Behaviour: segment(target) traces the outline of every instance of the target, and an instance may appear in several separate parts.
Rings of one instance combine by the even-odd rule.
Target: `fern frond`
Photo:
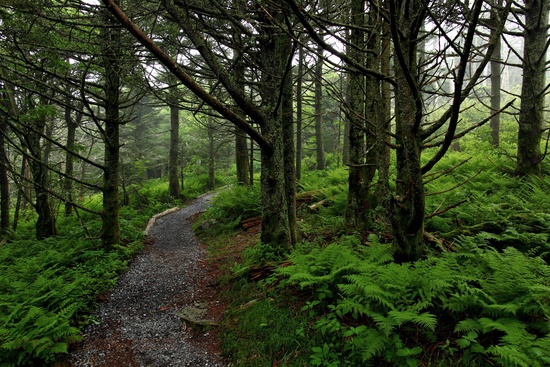
[[[540,367],[541,365],[529,358],[523,353],[513,346],[505,345],[493,345],[486,348],[485,354],[489,355],[494,360],[503,366],[518,367]]]
[[[421,314],[411,311],[389,311],[388,316],[392,317],[396,322],[398,326],[409,322],[418,326],[424,329],[427,329],[431,331],[435,331],[437,320],[436,316],[430,313],[425,312]]]
[[[478,320],[471,318],[467,318],[467,319],[460,321],[455,327],[454,332],[457,333],[466,333],[472,331],[478,332],[479,333],[483,331],[483,327],[481,325],[478,321]]]
[[[356,346],[360,347],[361,351],[361,355],[363,362],[367,362],[376,356],[380,356],[388,346],[390,339],[384,334],[377,330],[369,329],[359,338],[355,338],[354,343]]]

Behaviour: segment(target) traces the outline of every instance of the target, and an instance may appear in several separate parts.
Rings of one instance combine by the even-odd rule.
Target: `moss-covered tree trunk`
[[[548,29],[547,30],[550,1],[546,0],[525,0],[525,18],[523,68],[523,77],[520,108],[517,153],[517,162],[515,170],[515,174],[519,176],[541,173],[540,163],[542,159],[540,144],[543,128],[544,101],[546,84],[545,78],[546,68],[546,48]]]
[[[262,99],[268,118],[262,127],[262,136],[270,143],[270,147],[262,147],[261,154],[261,183],[262,225],[261,242],[289,248],[294,242],[295,238],[294,199],[294,162],[293,155],[284,157],[295,148],[285,146],[293,144],[293,140],[287,141],[289,128],[292,124],[292,118],[288,113],[289,93],[288,89],[292,88],[288,70],[292,47],[288,37],[274,22],[283,19],[281,11],[274,10],[270,17],[266,14],[261,14],[265,23],[262,29],[260,50],[262,74],[260,91]],[[289,181],[284,175],[290,173]]]
[[[370,184],[369,173],[365,164],[365,131],[366,127],[364,118],[366,97],[365,88],[365,77],[362,72],[352,70],[348,73],[347,100],[345,111],[346,118],[349,129],[348,138],[349,156],[348,195],[345,216],[347,226],[351,229],[360,229],[365,227],[368,221],[368,185]],[[362,28],[365,24],[365,0],[352,0],[351,5],[351,23],[353,27],[349,34],[349,45],[347,51],[351,59],[361,65],[365,65],[365,36]]]
[[[394,240],[394,255],[397,262],[413,261],[419,259],[425,251],[423,239],[424,230],[425,198],[421,166],[421,140],[419,136],[419,131],[423,116],[417,60],[417,44],[418,28],[416,24],[423,21],[420,17],[421,5],[419,0],[404,3],[390,0],[390,5],[397,7],[392,12],[396,15],[392,20],[392,32],[396,57],[395,73],[396,87],[395,91],[396,151],[396,188],[389,214]]]
[[[103,191],[103,202],[101,240],[104,248],[109,249],[120,242],[119,206],[119,170],[120,148],[119,136],[120,118],[120,84],[121,72],[119,51],[120,47],[120,30],[116,26],[116,22],[106,10],[102,10],[103,24],[101,31],[103,41],[102,46],[102,65],[104,69],[104,110],[105,114],[103,134],[104,148],[104,171],[102,193]]]

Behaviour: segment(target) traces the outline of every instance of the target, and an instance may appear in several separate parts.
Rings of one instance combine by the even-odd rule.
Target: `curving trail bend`
[[[94,315],[98,323],[83,330],[84,338],[70,354],[67,360],[69,366],[82,367],[94,366],[125,367],[141,366],[153,367],[182,366],[205,367],[223,367],[214,338],[210,331],[193,330],[186,327],[176,313],[186,306],[191,306],[199,301],[204,302],[204,297],[201,293],[207,277],[206,269],[201,264],[203,256],[200,246],[191,229],[189,218],[205,209],[212,195],[203,195],[181,210],[169,212],[162,216],[156,216],[150,228],[149,236],[153,241],[153,245],[147,245],[144,251],[136,256],[126,273],[120,277],[117,287],[113,290]],[[207,302],[216,303],[215,297]]]

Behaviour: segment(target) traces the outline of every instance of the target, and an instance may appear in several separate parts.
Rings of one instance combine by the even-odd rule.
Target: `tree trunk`
[[[35,210],[38,216],[36,223],[36,238],[40,240],[53,236],[57,234],[55,218],[48,190],[50,186],[48,170],[41,160],[42,157],[40,153],[40,137],[35,133],[29,133],[29,142],[30,140],[29,151],[34,159],[29,160],[29,165],[32,176],[33,186],[36,198],[34,205]],[[42,121],[36,124],[34,128],[40,130],[37,132],[43,131],[45,126],[45,119],[41,119]]]
[[[215,190],[215,157],[214,134],[214,128],[211,115],[209,116],[208,129],[208,190]]]
[[[317,50],[318,54],[318,58],[315,67],[314,79],[315,91],[315,101],[314,105],[315,113],[315,125],[316,147],[316,170],[325,170],[325,154],[322,123],[323,125],[322,98],[322,84],[323,62],[322,56],[323,52],[323,48],[319,46]]]
[[[286,187],[288,182],[285,177],[285,172],[291,168],[285,165],[285,154],[290,150],[284,146],[293,142],[285,140],[289,123],[285,121],[286,104],[291,102],[283,100],[288,97],[288,91],[290,79],[286,72],[291,55],[291,46],[288,36],[270,22],[274,21],[265,17],[265,24],[261,35],[262,39],[260,52],[261,56],[262,75],[260,91],[263,103],[270,116],[262,128],[262,136],[271,143],[270,147],[263,148],[261,153],[261,185],[262,221],[261,242],[287,248],[291,246],[295,237],[294,221],[288,220],[294,216],[289,210],[293,204],[289,201],[294,201],[293,190]],[[279,11],[272,14],[276,21],[283,18]]]
[[[285,187],[287,201],[290,238],[290,243],[294,245],[297,241],[296,224],[296,203],[295,199],[296,193],[295,152],[294,135],[293,84],[292,68],[290,68],[285,78],[281,81],[282,85],[281,91],[282,95],[282,128],[283,132],[282,137],[284,144],[283,150]],[[288,52],[283,51],[292,49],[292,43],[290,38],[284,37],[282,41],[281,64],[284,65],[288,62],[289,56]]]
[[[77,124],[71,115],[71,110],[67,105],[65,108],[65,121],[67,128],[67,135],[66,146],[68,150],[65,156],[65,172],[66,176],[63,180],[64,195],[67,199],[65,202],[65,216],[69,216],[72,214],[73,206],[70,202],[73,202],[73,182],[71,178],[74,174],[74,157],[69,151],[74,151],[75,147],[75,137]],[[66,102],[70,103],[69,99],[67,98]]]
[[[246,186],[251,186],[250,175],[250,167],[246,134],[239,127],[235,126],[234,130],[235,134],[235,155],[237,179],[238,184]],[[241,89],[241,94],[245,94],[246,79],[245,72],[245,66],[241,56],[237,51],[234,56],[234,76],[237,83]],[[235,28],[233,38],[235,40],[237,49],[240,50],[243,48],[240,30]],[[245,9],[246,7],[241,0],[236,0],[235,2],[239,9]]]
[[[46,131],[47,123],[47,114],[42,114],[32,121],[32,128],[27,128],[27,133],[23,140],[27,145],[29,153],[32,158],[29,161],[29,166],[32,177],[32,184],[35,195],[35,200],[34,207],[38,217],[36,223],[36,238],[40,240],[53,236],[57,234],[56,224],[50,197],[48,190],[50,186],[49,174],[48,169],[45,163],[49,158],[47,150],[42,148],[42,137]],[[43,107],[48,104],[46,97],[42,97],[40,102]]]
[[[104,71],[104,106],[105,110],[104,133],[104,157],[103,202],[101,240],[105,249],[111,249],[113,245],[120,243],[119,206],[119,172],[120,144],[119,140],[120,112],[120,77],[121,73],[119,49],[120,45],[120,30],[108,12],[104,9],[102,15],[104,22],[101,31],[103,41],[102,46],[102,60]]]
[[[540,163],[542,159],[540,144],[542,132],[545,87],[546,53],[547,30],[549,7],[550,2],[546,0],[525,0],[525,9],[524,51],[523,62],[523,76],[519,122],[517,157],[517,162],[515,170],[516,175],[521,176],[541,173]]]
[[[5,235],[9,229],[10,223],[10,195],[8,175],[7,176],[8,158],[6,153],[6,149],[4,136],[7,132],[7,126],[6,122],[2,120],[0,123],[0,190],[0,234]]]
[[[250,150],[249,159],[249,182],[250,186],[253,186],[254,184],[254,148],[254,140],[252,139],[250,139],[250,145],[249,152]]]
[[[247,138],[245,133],[239,128],[235,127],[236,166],[237,172],[237,178],[238,184],[246,186],[250,186],[250,177],[249,170],[250,166],[248,158],[248,151]]]
[[[296,158],[295,168],[296,180],[301,180],[302,166],[302,133],[303,111],[303,94],[302,90],[303,86],[303,75],[304,57],[304,53],[303,46],[300,45],[299,48],[298,65],[296,91],[296,152],[295,150]]]
[[[384,133],[384,139],[385,143],[378,154],[380,158],[379,167],[383,164],[389,171],[391,152],[390,146],[391,138],[391,119],[392,115],[391,102],[391,90],[390,83],[382,80],[381,89],[381,99],[380,114],[381,124],[383,121],[383,131],[377,133],[379,139],[381,139],[380,134]],[[391,33],[388,24],[384,21],[382,32],[381,44],[380,67],[381,74],[390,76],[391,70]]]
[[[425,251],[423,240],[424,229],[425,199],[421,167],[421,141],[419,135],[419,130],[423,115],[420,91],[418,87],[419,81],[416,44],[413,40],[417,39],[415,23],[423,21],[418,18],[421,6],[418,0],[402,5],[408,9],[399,11],[410,15],[393,19],[395,29],[399,31],[394,33],[394,51],[398,58],[395,67],[396,91],[396,159],[397,163],[396,184],[396,195],[390,208],[389,217],[392,225],[394,241],[394,257],[397,262],[415,261],[421,257]]]
[[[349,161],[348,194],[345,216],[347,226],[351,229],[360,229],[366,227],[368,220],[368,186],[370,182],[365,161],[365,123],[364,119],[365,105],[365,77],[360,71],[349,71],[348,77],[346,118],[349,126]],[[353,0],[351,4],[351,22],[354,27],[350,30],[348,51],[350,58],[361,64],[365,64],[365,37],[361,28],[365,26],[365,0]]]
[[[176,104],[175,98],[171,101],[170,108],[170,136],[169,159],[169,195],[174,198],[180,198],[180,187],[178,178],[179,172],[178,165],[179,159],[178,155],[179,151],[179,108]]]
[[[493,52],[490,64],[491,74],[490,80],[491,82],[491,112],[494,113],[500,110],[501,106],[501,73],[502,69],[501,46],[501,38],[499,37]],[[499,147],[500,118],[500,114],[496,114],[491,117],[490,123],[492,142],[495,147]],[[495,9],[491,9],[491,16],[490,20],[493,27],[491,30],[492,33],[496,32],[496,27],[498,24],[498,11]],[[502,7],[502,0],[498,0],[498,6]]]

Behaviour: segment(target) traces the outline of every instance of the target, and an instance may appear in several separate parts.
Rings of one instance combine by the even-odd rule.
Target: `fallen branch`
[[[329,198],[326,198],[316,203],[309,206],[308,207],[311,211],[315,211],[316,210],[320,207],[325,205],[328,202],[335,198],[335,196],[333,196]]]
[[[468,200],[464,199],[456,203],[450,205],[441,210],[437,211],[434,212],[426,216],[425,219],[428,219],[433,217],[444,213],[462,204]]]

